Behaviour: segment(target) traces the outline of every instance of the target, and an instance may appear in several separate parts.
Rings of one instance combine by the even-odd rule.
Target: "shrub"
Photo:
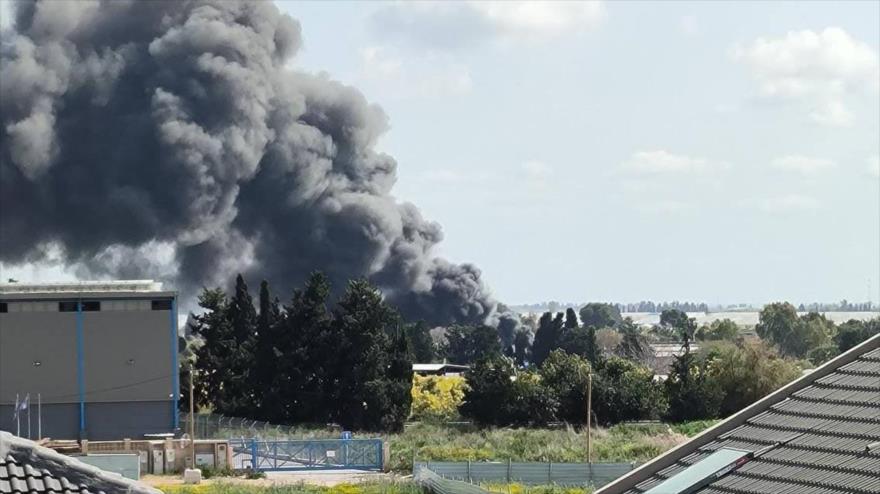
[[[750,340],[732,344],[728,343],[718,344],[707,349],[702,357],[708,372],[708,377],[722,394],[718,412],[719,416],[727,416],[744,408],[791,381],[800,375],[802,369],[793,361],[784,359],[766,342],[759,340]]]
[[[666,412],[666,399],[661,385],[655,382],[653,373],[650,369],[630,360],[619,357],[610,357],[602,363],[594,375],[592,407],[598,424],[611,424],[623,421],[658,419]]]
[[[462,403],[467,384],[462,376],[425,376],[413,375],[411,417],[416,420],[437,421],[447,421],[459,418],[458,408]]]

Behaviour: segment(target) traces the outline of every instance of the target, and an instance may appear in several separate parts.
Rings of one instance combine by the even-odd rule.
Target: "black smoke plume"
[[[391,194],[398,166],[393,158],[374,149],[377,138],[389,127],[382,109],[368,103],[359,91],[322,76],[297,71],[288,65],[301,45],[300,25],[269,2],[220,0],[207,1],[55,0],[20,3],[16,6],[14,26],[2,34],[2,153],[0,157],[0,260],[6,263],[39,262],[50,248],[60,249],[65,262],[94,275],[129,277],[156,276],[174,281],[185,294],[204,286],[225,285],[235,272],[290,285],[300,284],[313,269],[325,271],[338,288],[349,278],[365,276],[377,283],[406,316],[436,323],[498,321],[501,316],[475,265],[450,263],[431,254],[443,235],[438,224],[424,220],[415,205],[397,202]],[[167,263],[156,261],[164,251]]]

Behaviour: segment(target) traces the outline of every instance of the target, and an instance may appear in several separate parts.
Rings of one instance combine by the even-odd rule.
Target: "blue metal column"
[[[178,404],[179,400],[179,384],[178,349],[178,329],[177,314],[176,297],[171,300],[171,309],[169,314],[170,322],[170,327],[172,366],[172,427],[175,431],[179,426]],[[194,420],[194,417],[190,417],[189,420]]]
[[[77,343],[77,381],[79,400],[79,416],[80,420],[79,425],[81,439],[85,439],[86,428],[85,405],[84,364],[84,337],[83,320],[82,301],[77,301],[76,323]]]

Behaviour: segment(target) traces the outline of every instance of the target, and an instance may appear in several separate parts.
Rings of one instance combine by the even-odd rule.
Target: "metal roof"
[[[151,280],[113,280],[111,281],[88,281],[45,283],[0,283],[0,294],[42,294],[92,292],[162,292],[162,283]]]
[[[770,493],[811,494],[880,494],[880,448],[869,447],[880,440],[880,334],[861,344],[725,420],[682,445],[673,449],[599,490],[596,494],[642,494],[724,447],[756,452],[761,451],[760,455],[697,491],[703,494],[747,494]]]
[[[431,363],[425,364],[415,363],[411,365],[414,372],[438,372],[444,370],[460,372],[467,371],[470,367],[465,365],[442,363]]]
[[[50,493],[83,494],[161,494],[161,492],[144,484],[125,478],[118,474],[105,471],[85,463],[4,431],[0,431],[0,493]]]

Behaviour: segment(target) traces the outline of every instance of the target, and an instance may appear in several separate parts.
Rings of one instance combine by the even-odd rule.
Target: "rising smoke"
[[[61,249],[65,264],[78,266],[93,276],[157,276],[173,280],[183,292],[193,293],[203,286],[224,285],[239,271],[252,279],[267,278],[284,294],[316,268],[326,272],[337,288],[350,278],[368,276],[406,316],[439,323],[503,320],[475,265],[453,264],[431,254],[443,235],[438,224],[424,220],[415,205],[397,202],[391,194],[398,166],[392,157],[373,150],[377,139],[388,127],[386,115],[355,89],[321,76],[296,71],[288,65],[301,45],[300,25],[269,2],[210,1],[58,0],[18,4],[13,27],[2,34],[2,153],[0,159],[0,260],[6,263],[39,262],[50,248]]]

